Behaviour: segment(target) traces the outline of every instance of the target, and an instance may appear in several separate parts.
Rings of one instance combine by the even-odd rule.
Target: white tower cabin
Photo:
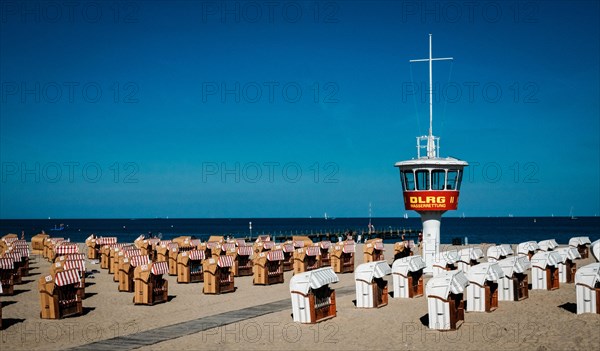
[[[432,58],[432,35],[429,33],[429,58],[425,59],[410,60],[410,62],[429,62],[429,131],[427,136],[417,136],[417,159],[397,162],[394,166],[399,168],[406,210],[414,210],[421,215],[423,226],[423,257],[426,263],[425,273],[429,274],[433,273],[433,262],[439,253],[440,237],[440,227],[441,217],[444,212],[457,209],[460,188],[464,167],[468,166],[467,162],[452,157],[442,158],[439,153],[439,137],[435,137],[432,130],[433,110],[432,65],[433,61],[450,60],[454,58]],[[426,153],[422,156],[422,149],[426,149]]]

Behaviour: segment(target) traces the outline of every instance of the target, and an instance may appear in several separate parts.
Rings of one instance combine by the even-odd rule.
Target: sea
[[[368,231],[369,220],[377,231],[413,230],[414,234],[407,237],[415,237],[417,231],[422,229],[421,219],[417,217],[404,218],[253,218],[209,219],[160,218],[146,219],[6,219],[0,220],[0,236],[10,233],[19,234],[24,233],[27,241],[42,230],[54,237],[68,238],[73,242],[83,242],[91,234],[98,236],[116,236],[119,242],[131,242],[141,235],[160,237],[165,240],[179,236],[188,235],[205,240],[211,235],[219,235],[240,238],[269,234],[277,240],[277,236],[314,234],[319,233],[345,233],[351,231],[357,234]],[[600,217],[579,217],[575,219],[568,217],[485,217],[465,218],[450,217],[441,219],[441,244],[449,244],[458,238],[464,244],[491,243],[499,243],[515,244],[526,241],[539,241],[553,238],[560,244],[567,244],[569,239],[576,236],[588,236],[592,242],[600,238]],[[397,239],[386,239],[389,244]]]

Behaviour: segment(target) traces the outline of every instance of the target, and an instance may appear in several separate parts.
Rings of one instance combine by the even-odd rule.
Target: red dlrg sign
[[[426,211],[436,211],[457,210],[459,191],[405,191],[404,196],[405,210]]]

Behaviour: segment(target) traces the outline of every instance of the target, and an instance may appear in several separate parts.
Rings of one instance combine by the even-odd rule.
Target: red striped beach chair
[[[205,258],[205,252],[200,250],[182,251],[177,257],[177,283],[187,283],[202,282],[204,281],[203,266],[203,261]]]
[[[75,270],[65,270],[67,271],[58,272],[54,275],[47,275],[40,278],[38,282],[38,289],[40,293],[41,312],[40,316],[44,319],[57,319],[75,315],[79,315],[83,312],[81,299],[77,293],[80,281],[79,273]]]
[[[231,292],[235,292],[234,281],[234,277],[232,269],[233,263],[233,257],[225,255],[217,258],[212,257],[208,258],[203,261],[204,281],[204,287],[203,292],[206,294],[218,294]]]

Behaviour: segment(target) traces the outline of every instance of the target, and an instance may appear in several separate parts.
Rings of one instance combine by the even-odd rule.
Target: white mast
[[[408,62],[422,62],[429,61],[429,126],[429,133],[427,137],[422,137],[418,138],[418,146],[420,145],[419,140],[426,139],[427,141],[427,158],[433,158],[437,157],[437,148],[435,144],[435,138],[432,132],[432,89],[432,62],[440,60],[452,60],[452,57],[444,58],[432,58],[432,34],[429,34],[429,59],[421,59],[411,60]]]
[[[373,228],[371,220],[372,212],[371,206],[371,202],[369,202],[369,219],[368,230],[370,235],[372,232],[372,228]]]

